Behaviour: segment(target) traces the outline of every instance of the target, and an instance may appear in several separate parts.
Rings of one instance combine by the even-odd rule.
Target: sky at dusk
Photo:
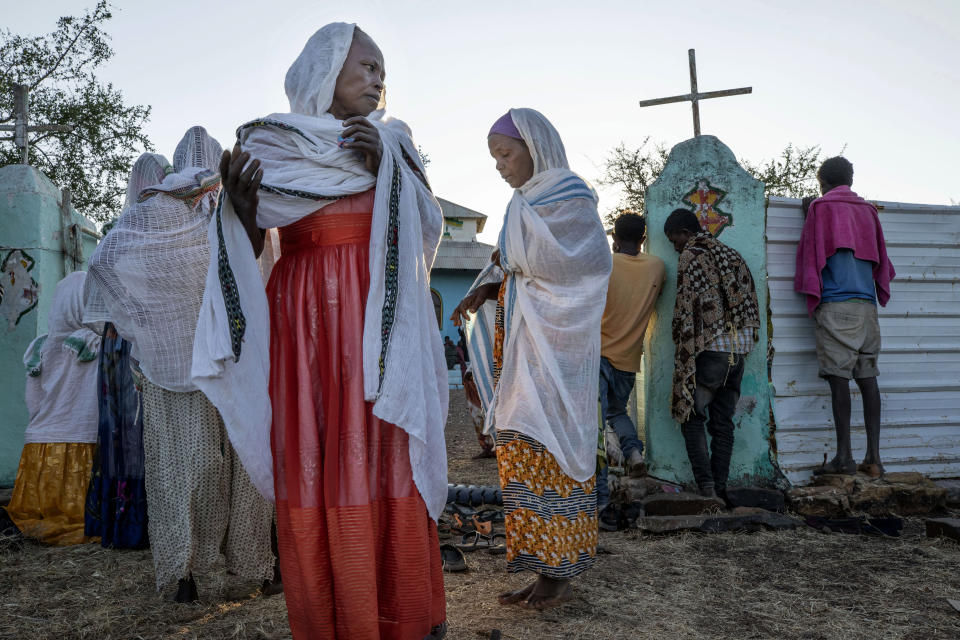
[[[844,151],[855,167],[854,189],[868,198],[934,204],[960,201],[960,178],[954,164],[960,132],[956,108],[960,101],[960,2],[914,0],[910,2],[822,0],[790,3],[749,1],[621,2],[516,2],[322,1],[145,2],[117,0],[114,19],[106,24],[116,55],[99,74],[122,90],[128,102],[153,106],[146,132],[159,151],[169,157],[187,127],[202,124],[226,147],[232,144],[236,126],[256,117],[289,110],[283,89],[284,74],[311,34],[328,21],[355,21],[376,40],[385,55],[389,114],[410,124],[416,141],[431,158],[428,173],[436,194],[491,216],[481,240],[494,240],[511,190],[499,177],[485,145],[491,123],[510,107],[533,107],[544,113],[562,134],[572,169],[596,184],[605,158],[618,143],[637,146],[647,137],[670,146],[693,136],[689,103],[640,108],[637,101],[689,92],[687,48],[696,48],[700,91],[752,86],[754,94],[701,102],[702,133],[717,135],[740,157],[757,162],[776,156],[787,144],[820,145],[828,155]],[[38,0],[3,8],[3,26],[22,35],[47,33],[60,15],[79,15],[90,2]],[[616,207],[619,193],[613,188],[599,188],[601,213]]]

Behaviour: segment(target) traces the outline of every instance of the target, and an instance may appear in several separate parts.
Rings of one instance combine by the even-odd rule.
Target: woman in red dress
[[[230,322],[237,361],[253,347],[256,291],[244,289],[244,257],[230,246],[230,224],[241,222],[258,256],[263,247],[264,228],[279,227],[281,254],[266,286],[269,305],[269,402],[272,406],[272,446],[280,560],[291,628],[294,638],[412,640],[443,637],[446,631],[443,583],[435,521],[446,499],[445,454],[442,431],[447,405],[442,349],[429,293],[428,274],[439,242],[442,219],[406,127],[382,117],[383,57],[373,40],[353,25],[329,24],[313,36],[286,76],[291,114],[275,114],[240,127],[234,153],[225,153],[221,167],[226,194],[216,222],[223,225],[219,277]],[[238,296],[231,311],[231,286]]]

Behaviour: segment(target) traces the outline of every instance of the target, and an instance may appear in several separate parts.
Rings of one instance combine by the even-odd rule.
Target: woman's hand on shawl
[[[502,282],[491,282],[477,287],[464,298],[454,310],[450,318],[456,328],[462,326],[464,320],[470,319],[468,313],[475,313],[483,303],[489,300],[496,299],[498,295]]]
[[[221,183],[230,200],[235,212],[246,230],[256,257],[260,256],[264,247],[265,231],[258,228],[256,221],[258,204],[258,191],[263,175],[259,160],[254,160],[244,169],[250,159],[249,153],[241,151],[238,143],[232,151],[224,151],[220,165]]]
[[[353,150],[364,156],[367,169],[376,175],[381,161],[383,148],[378,129],[364,117],[358,116],[344,120],[343,124],[345,128],[341,136],[344,140],[342,147]]]
[[[491,256],[491,262],[497,266],[502,268],[500,260],[500,251],[498,247]]]

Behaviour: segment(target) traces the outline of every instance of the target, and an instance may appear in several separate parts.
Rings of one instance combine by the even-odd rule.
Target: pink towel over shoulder
[[[861,198],[847,186],[839,186],[811,203],[802,232],[796,256],[795,290],[807,296],[808,312],[811,316],[819,304],[822,291],[822,271],[828,259],[839,249],[852,249],[856,258],[874,263],[873,275],[876,285],[878,302],[885,307],[890,298],[890,283],[895,276],[895,270],[887,255],[883,233],[876,208],[869,202]]]

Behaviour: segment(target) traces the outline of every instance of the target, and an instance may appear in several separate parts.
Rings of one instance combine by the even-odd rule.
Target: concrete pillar
[[[675,349],[671,333],[671,322],[676,293],[677,253],[663,233],[663,224],[673,210],[679,208],[698,210],[702,225],[742,254],[751,269],[756,285],[761,318],[758,344],[747,359],[741,398],[736,417],[736,440],[729,481],[731,486],[757,483],[772,484],[777,474],[771,459],[770,426],[771,396],[767,362],[767,305],[764,185],[741,168],[730,149],[714,136],[703,135],[683,142],[673,148],[663,172],[646,194],[649,251],[665,260],[667,280],[657,305],[645,358],[643,383],[646,400],[644,413],[647,454],[651,474],[673,482],[692,483],[693,477],[679,425],[671,418],[670,405]]]
[[[97,238],[81,229],[94,230],[94,224],[76,212],[62,193],[45,175],[27,165],[0,166],[0,286],[4,288],[0,305],[0,486],[11,486],[15,477],[28,417],[24,400],[25,374],[21,359],[29,343],[38,335],[46,332],[47,317],[56,283],[70,271],[86,268],[86,261],[96,246]]]

